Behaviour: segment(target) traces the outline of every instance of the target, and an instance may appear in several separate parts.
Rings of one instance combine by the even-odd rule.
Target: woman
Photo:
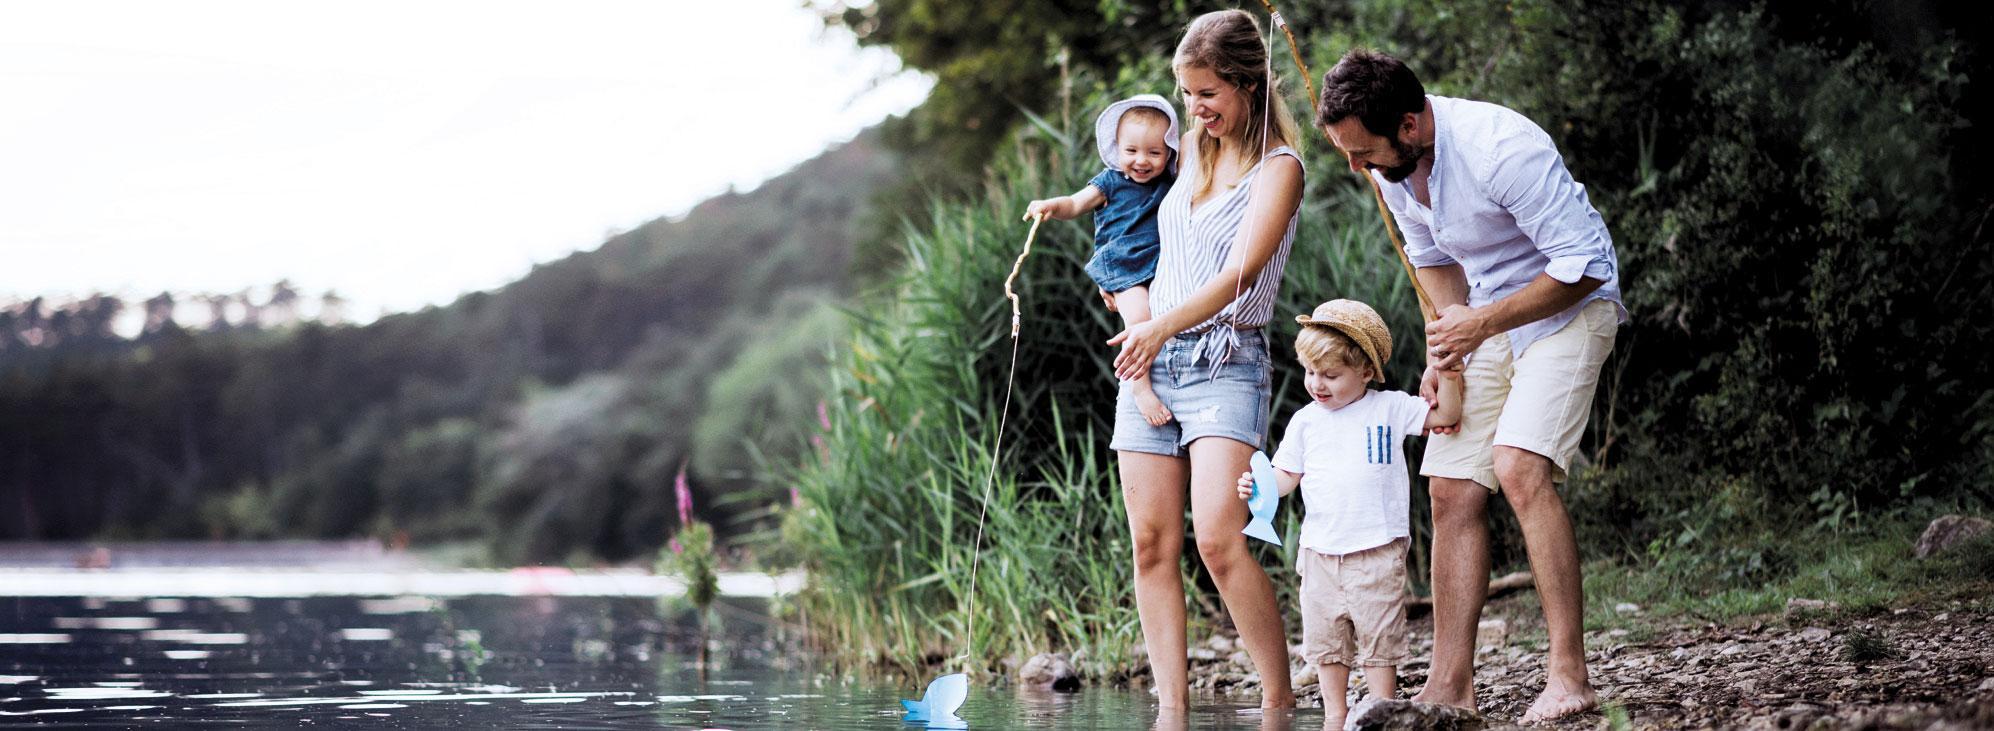
[[[1285,628],[1268,577],[1248,551],[1240,530],[1248,517],[1233,484],[1263,440],[1270,399],[1270,363],[1264,336],[1296,226],[1304,174],[1298,155],[1287,146],[1296,136],[1275,84],[1256,20],[1241,10],[1203,14],[1190,24],[1172,62],[1188,114],[1197,124],[1184,134],[1182,176],[1158,211],[1162,253],[1152,287],[1153,319],[1131,327],[1108,342],[1123,346],[1115,364],[1122,383],[1113,438],[1133,536],[1137,603],[1159,702],[1164,708],[1185,709],[1188,694],[1184,590],[1180,577],[1186,482],[1199,554],[1217,586],[1263,683],[1263,708],[1293,707]],[[1144,373],[1177,420],[1155,427],[1144,420],[1131,394],[1129,380]]]

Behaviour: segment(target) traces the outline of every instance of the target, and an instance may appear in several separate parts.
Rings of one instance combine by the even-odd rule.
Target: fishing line
[[[974,643],[976,581],[980,560],[980,547],[990,493],[994,487],[994,479],[1001,460],[1009,407],[1014,389],[1016,365],[1020,348],[1021,318],[1020,299],[1012,287],[1021,271],[1023,262],[1029,254],[1039,226],[1045,219],[1045,214],[1032,217],[1033,221],[1022,250],[1004,284],[1005,296],[1010,300],[1012,309],[1011,332],[1012,347],[995,447],[982,499],[979,503],[979,512],[975,539],[972,545],[972,571],[970,577],[964,655],[965,663]]]

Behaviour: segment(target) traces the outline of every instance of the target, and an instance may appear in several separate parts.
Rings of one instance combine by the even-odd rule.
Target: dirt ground
[[[1728,622],[1642,619],[1638,608],[1622,607],[1634,628],[1588,633],[1587,648],[1594,684],[1607,708],[1619,707],[1632,728],[1865,729],[1994,729],[1994,604],[1983,600],[1884,611],[1863,616],[1817,611]],[[1476,676],[1481,709],[1490,728],[1511,727],[1542,688],[1544,634],[1534,597],[1525,594],[1492,602],[1484,615],[1486,625]],[[1194,685],[1221,693],[1258,695],[1257,678],[1229,638],[1221,637],[1194,651]],[[1414,659],[1400,668],[1401,698],[1423,686],[1431,654],[1431,620],[1418,618],[1412,625]],[[1562,729],[1596,729],[1611,725],[1604,713],[1589,713],[1552,725]],[[1295,678],[1305,706],[1319,706],[1320,696],[1313,673],[1304,669]]]

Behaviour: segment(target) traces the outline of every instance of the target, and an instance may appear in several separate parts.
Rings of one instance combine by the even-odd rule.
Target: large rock
[[[1457,707],[1433,704],[1417,703],[1407,700],[1382,700],[1374,698],[1363,702],[1351,710],[1343,728],[1353,731],[1401,731],[1424,730],[1449,731],[1477,731],[1486,728],[1486,721],[1480,714]]]
[[[1488,651],[1499,650],[1506,646],[1508,628],[1506,620],[1499,618],[1493,618],[1479,621],[1477,628],[1477,637],[1476,644],[1478,651]]]
[[[1957,515],[1946,515],[1932,521],[1916,543],[1913,554],[1921,559],[1948,551],[1960,544],[1974,539],[1994,530],[1994,523],[1982,518]]]
[[[1063,655],[1051,653],[1044,653],[1032,657],[1019,669],[1017,677],[1019,685],[1030,688],[1068,692],[1078,690],[1080,686],[1080,679],[1071,665]]]

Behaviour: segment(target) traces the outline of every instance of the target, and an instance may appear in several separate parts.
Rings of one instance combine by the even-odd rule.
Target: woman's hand
[[[1104,289],[1099,289],[1100,296],[1103,300],[1107,310],[1110,312],[1118,312],[1118,306],[1113,294]]]
[[[1253,490],[1253,478],[1250,470],[1242,473],[1238,483],[1238,496],[1243,500],[1250,500]]]
[[[1117,378],[1121,380],[1132,380],[1147,373],[1165,341],[1176,334],[1164,329],[1155,318],[1135,325],[1123,331],[1107,341],[1107,345],[1121,345],[1121,351],[1114,361]]]

